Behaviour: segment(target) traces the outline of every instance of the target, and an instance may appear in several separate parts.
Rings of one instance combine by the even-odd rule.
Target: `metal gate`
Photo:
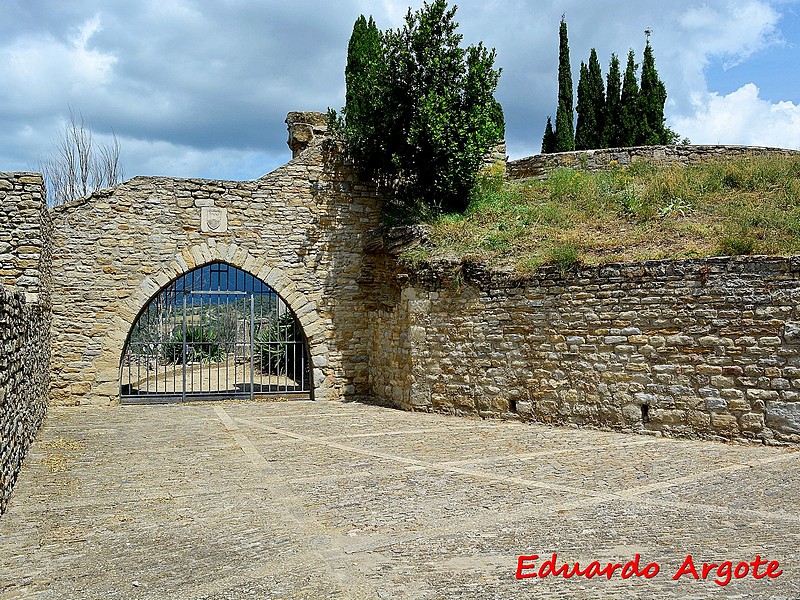
[[[252,275],[225,263],[211,263],[187,273],[166,287],[148,303],[132,327],[122,358],[120,373],[120,397],[122,403],[174,402],[206,399],[247,398],[271,394],[310,397],[310,369],[303,332],[296,318],[280,297],[266,284]]]

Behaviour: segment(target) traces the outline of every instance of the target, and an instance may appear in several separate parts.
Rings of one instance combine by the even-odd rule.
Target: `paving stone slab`
[[[312,402],[253,403],[52,408],[27,460],[7,513],[0,520],[0,600],[101,598],[221,600],[247,598],[291,599],[698,598],[800,598],[800,514],[795,498],[800,478],[800,452],[785,448],[675,440],[399,411],[359,404]],[[566,563],[624,562],[637,555],[662,569],[655,578],[552,577],[516,579],[518,556],[555,554]],[[721,587],[710,580],[670,579],[688,553],[700,561],[752,561],[756,555],[779,562],[784,573],[775,579],[736,579]]]

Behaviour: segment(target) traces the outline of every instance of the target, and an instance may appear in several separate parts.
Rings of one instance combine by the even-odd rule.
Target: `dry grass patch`
[[[571,169],[557,169],[544,181],[530,180],[506,181],[498,177],[484,177],[474,189],[472,201],[464,215],[447,215],[430,222],[432,246],[408,252],[404,258],[411,262],[443,258],[469,259],[525,273],[545,264],[553,264],[564,270],[574,265],[747,254],[791,255],[800,253],[800,157],[752,157],[686,166],[656,166],[639,161],[629,166],[612,165],[605,172],[589,173]]]

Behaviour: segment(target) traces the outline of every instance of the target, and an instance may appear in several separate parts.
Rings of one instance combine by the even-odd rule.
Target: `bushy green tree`
[[[619,59],[616,54],[612,54],[610,59],[609,70],[606,80],[606,86],[603,133],[601,143],[603,147],[621,147],[621,76]]]
[[[667,96],[665,85],[660,79],[656,70],[653,51],[649,41],[649,31],[643,58],[639,99],[641,120],[639,134],[638,145],[651,145],[666,144],[670,142],[670,136],[665,125],[664,108]]]
[[[574,115],[573,108],[573,88],[569,52],[567,25],[565,18],[562,14],[559,30],[559,57],[558,80],[558,100],[555,130],[557,152],[570,151],[575,149]]]
[[[555,133],[553,129],[551,118],[548,115],[544,135],[543,134],[541,153],[544,154],[556,152],[556,144]]]
[[[640,122],[640,112],[639,91],[636,74],[637,67],[632,48],[628,54],[627,63],[622,85],[620,113],[620,146],[627,147],[636,145],[640,138],[639,130]]]
[[[352,110],[345,107],[343,119],[332,118],[332,125],[363,177],[376,180],[391,197],[395,206],[419,218],[421,212],[444,212],[461,211],[465,208],[479,168],[486,154],[504,136],[502,109],[493,97],[501,71],[494,69],[495,52],[480,44],[461,49],[462,36],[456,32],[458,25],[454,20],[456,8],[449,8],[445,0],[435,0],[416,12],[408,11],[403,28],[382,32],[380,53],[368,50],[368,67],[374,75],[367,78],[373,87],[348,90],[348,97],[370,92],[375,98],[367,101],[368,109],[351,119]],[[373,60],[381,63],[373,68]],[[363,152],[358,145],[370,149]]]

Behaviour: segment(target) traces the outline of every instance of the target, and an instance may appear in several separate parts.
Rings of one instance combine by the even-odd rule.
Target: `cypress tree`
[[[640,96],[639,97],[641,117],[641,125],[638,144],[651,145],[665,144],[669,143],[669,137],[665,126],[664,107],[667,95],[665,85],[660,79],[657,72],[652,48],[650,44],[648,29],[646,46],[644,52],[642,67]]]
[[[588,89],[589,101],[591,105],[596,124],[593,131],[590,148],[600,148],[604,147],[603,140],[603,136],[605,116],[605,99],[604,86],[600,64],[595,49],[591,48],[588,69]]]
[[[541,154],[555,153],[556,143],[555,133],[552,126],[551,117],[548,116],[545,130],[542,141]]]
[[[606,84],[604,119],[604,124],[602,142],[602,147],[621,147],[621,77],[619,57],[612,53],[610,61]]]
[[[620,146],[627,147],[636,145],[640,138],[639,133],[640,113],[639,90],[636,75],[637,66],[634,59],[634,53],[631,49],[628,54],[627,64],[622,85],[620,115]]]
[[[567,31],[567,26],[564,15],[562,15],[559,32],[559,57],[558,80],[558,101],[555,130],[557,152],[570,151],[575,149],[573,98],[573,91]]]
[[[589,94],[589,73],[587,65],[583,62],[581,62],[579,74],[579,79],[577,91],[577,101],[576,110],[578,115],[575,133],[575,150],[584,150],[596,147],[592,145],[597,123],[596,122],[594,111]]]
[[[382,126],[381,91],[384,85],[385,71],[384,47],[382,36],[371,16],[368,21],[362,14],[356,21],[348,45],[347,61],[345,70],[346,92],[346,102],[343,112],[348,134],[353,141],[349,150],[363,177],[370,178],[376,165],[375,158],[380,147]]]
[[[581,68],[578,89],[578,100],[577,104],[578,120],[576,131],[575,148],[578,150],[599,148],[604,147],[603,135],[605,116],[605,95],[601,69],[595,49],[590,52],[589,65],[581,64]]]

